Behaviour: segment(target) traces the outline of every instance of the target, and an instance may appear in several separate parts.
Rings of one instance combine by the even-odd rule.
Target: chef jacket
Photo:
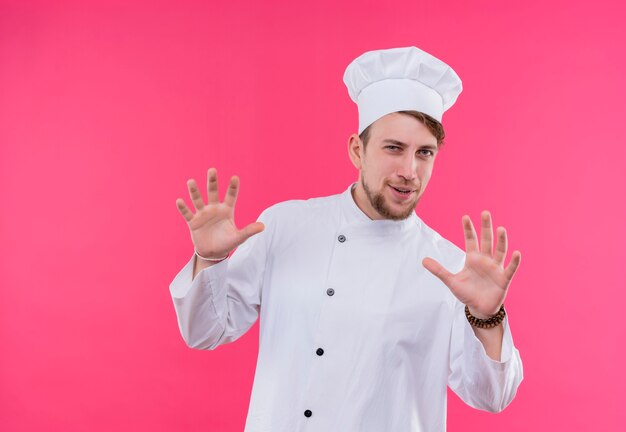
[[[501,362],[489,358],[464,315],[464,307],[438,278],[422,267],[422,258],[433,257],[452,273],[463,269],[465,253],[425,224],[415,213],[403,221],[372,220],[357,207],[351,193],[353,183],[345,192],[332,196],[282,202],[266,209],[259,218],[266,230],[248,239],[228,259],[202,270],[192,281],[194,256],[169,285],[181,333],[189,347],[211,350],[240,338],[260,317],[258,358],[245,432],[386,432],[445,431],[447,386],[474,408],[498,412],[511,402],[523,377],[522,364],[505,317]]]

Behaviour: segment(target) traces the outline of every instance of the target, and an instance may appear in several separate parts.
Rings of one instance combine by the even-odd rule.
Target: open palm
[[[451,273],[435,260],[431,258],[424,258],[423,263],[424,267],[440,279],[462,303],[466,304],[472,314],[478,318],[487,318],[497,313],[504,300],[513,277],[521,261],[521,255],[520,251],[514,251],[508,265],[504,268],[504,261],[507,250],[507,238],[506,231],[502,226],[497,229],[497,240],[494,254],[493,247],[493,236],[491,216],[487,210],[481,213],[481,240],[479,245],[474,227],[468,215],[462,218],[465,236],[466,256],[464,268],[456,274]]]
[[[217,174],[216,169],[210,168],[207,173],[207,190],[208,198],[206,206],[194,179],[190,179],[187,183],[190,196],[196,210],[195,214],[191,212],[183,200],[179,198],[176,202],[178,209],[187,222],[189,227],[191,236],[196,252],[203,257],[219,258],[227,255],[251,236],[260,232],[264,229],[264,225],[259,222],[252,223],[240,230],[236,226],[234,220],[234,210],[239,187],[239,180],[237,176],[232,177],[223,203],[219,201]]]

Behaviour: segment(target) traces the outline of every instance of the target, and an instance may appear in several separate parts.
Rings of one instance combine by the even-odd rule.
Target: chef
[[[482,212],[479,237],[468,215],[461,218],[465,237],[465,252],[444,238],[418,218],[414,210],[427,185],[444,136],[441,120],[444,112],[453,105],[462,89],[461,80],[446,63],[415,47],[370,51],[352,61],[343,78],[359,112],[358,134],[349,136],[347,152],[358,173],[358,180],[336,195],[283,202],[264,210],[257,221],[241,229],[235,227],[233,215],[239,184],[238,177],[231,178],[224,200],[219,201],[216,169],[208,169],[206,204],[194,179],[187,182],[194,212],[179,198],[176,205],[190,228],[195,253],[169,286],[182,336],[189,347],[210,350],[239,338],[260,318],[259,352],[245,432],[387,432],[444,431],[446,427],[446,389],[448,385],[467,405],[498,413],[512,401],[523,375],[519,353],[513,343],[504,299],[522,256],[515,250],[506,266],[507,236],[503,226],[493,232],[491,214]]]

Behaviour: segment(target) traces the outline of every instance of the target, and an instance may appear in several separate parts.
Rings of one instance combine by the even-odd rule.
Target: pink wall
[[[223,180],[236,172],[243,182],[236,215],[240,225],[254,220],[263,208],[281,200],[339,193],[357,176],[346,155],[347,138],[357,127],[356,111],[340,78],[349,61],[366,50],[414,44],[446,60],[463,79],[465,89],[454,108],[444,116],[448,140],[417,213],[448,239],[462,246],[461,216],[466,212],[476,219],[483,208],[491,209],[495,222],[508,228],[512,248],[520,248],[524,258],[507,300],[513,333],[524,362],[526,377],[513,404],[499,415],[477,412],[450,396],[448,430],[567,431],[618,431],[626,421],[622,392],[624,388],[624,282],[626,135],[624,116],[626,15],[619,1],[530,2],[506,7],[499,1],[460,1],[332,2],[250,1],[214,2],[31,2],[0,1],[0,431],[242,431],[256,362],[258,326],[238,341],[212,352],[188,350],[179,335],[167,285],[193,252],[186,225],[174,206],[176,198],[185,196],[188,177],[204,181],[207,167],[218,166]]]

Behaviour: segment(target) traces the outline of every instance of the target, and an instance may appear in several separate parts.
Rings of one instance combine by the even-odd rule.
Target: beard
[[[361,180],[363,188],[370,203],[375,210],[382,216],[387,219],[398,221],[407,219],[413,212],[419,200],[419,195],[415,202],[399,212],[393,212],[388,204],[384,195],[380,192],[373,193],[366,183],[364,179]],[[416,190],[414,193],[418,194],[420,190]]]

